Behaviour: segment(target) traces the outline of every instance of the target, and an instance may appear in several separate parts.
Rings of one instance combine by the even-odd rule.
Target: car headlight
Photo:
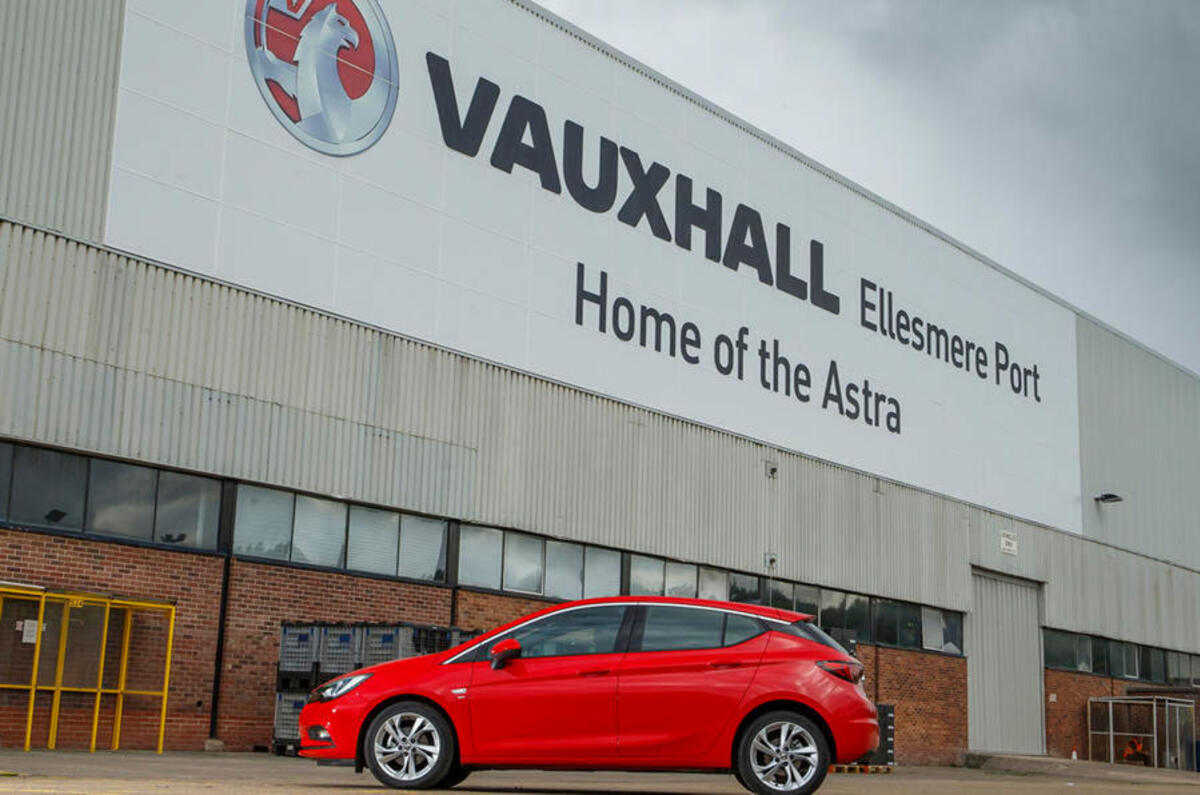
[[[334,700],[348,693],[370,678],[371,674],[358,674],[333,680],[315,689],[310,695],[309,702]]]

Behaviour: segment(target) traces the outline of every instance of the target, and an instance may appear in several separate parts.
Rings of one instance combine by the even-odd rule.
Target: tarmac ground
[[[348,767],[321,767],[308,760],[249,753],[175,753],[57,751],[0,749],[0,792],[27,793],[117,793],[170,792],[190,793],[275,791],[335,794],[340,793],[399,792],[381,787],[369,773],[358,774]],[[896,767],[891,774],[829,774],[820,795],[844,793],[1020,793],[1200,793],[1200,774],[1031,757],[988,757],[979,768],[943,767]],[[480,771],[449,792],[545,795],[571,795],[575,793],[640,793],[644,795],[734,795],[745,792],[731,775],[552,771]]]

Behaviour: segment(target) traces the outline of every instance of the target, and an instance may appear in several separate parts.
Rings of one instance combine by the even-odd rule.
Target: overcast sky
[[[1171,359],[1200,374],[1200,0],[828,0],[537,0],[564,18]]]

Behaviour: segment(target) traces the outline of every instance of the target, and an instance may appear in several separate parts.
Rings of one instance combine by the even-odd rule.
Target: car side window
[[[488,642],[475,659],[488,660],[488,650],[501,640],[511,637],[517,639],[521,646],[521,659],[547,657],[614,653],[626,609],[625,605],[606,605],[571,610],[551,615],[517,628]]]
[[[640,651],[662,651],[719,648],[722,644],[726,613],[709,609],[654,605],[646,606],[640,647]]]
[[[750,616],[733,614],[729,614],[725,626],[723,645],[728,646],[736,645],[759,635],[765,631],[760,621]]]

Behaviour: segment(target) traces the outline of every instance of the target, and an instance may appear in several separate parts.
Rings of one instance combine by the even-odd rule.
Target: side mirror
[[[521,647],[519,641],[511,637],[500,641],[490,649],[491,663],[491,669],[496,670],[503,668],[507,661],[520,656],[521,652]]]

